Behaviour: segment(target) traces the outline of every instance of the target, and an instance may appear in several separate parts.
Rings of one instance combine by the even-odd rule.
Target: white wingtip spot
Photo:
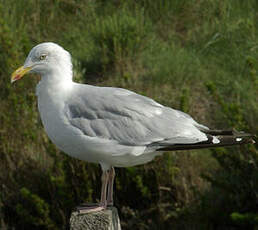
[[[213,138],[212,143],[215,144],[216,144],[220,143],[220,141],[217,137],[213,136]]]
[[[237,143],[238,142],[242,141],[242,138],[236,138]]]

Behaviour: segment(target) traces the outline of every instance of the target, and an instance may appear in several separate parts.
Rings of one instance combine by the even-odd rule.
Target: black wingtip
[[[183,150],[200,149],[205,148],[224,147],[236,145],[240,145],[251,144],[257,143],[254,141],[255,136],[248,133],[240,132],[232,130],[210,130],[210,132],[206,134],[208,139],[207,141],[191,144],[178,144],[166,146],[162,146],[162,147],[156,150],[157,151],[168,151]],[[216,140],[213,138],[217,138],[217,142],[213,141]]]

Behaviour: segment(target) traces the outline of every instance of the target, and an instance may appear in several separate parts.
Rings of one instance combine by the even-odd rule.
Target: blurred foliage
[[[64,155],[48,140],[38,116],[34,88],[40,77],[34,75],[26,77],[12,86],[10,84],[10,73],[22,64],[31,48],[40,42],[53,41],[65,47],[73,55],[74,77],[76,81],[103,86],[111,86],[124,87],[153,98],[159,102],[190,113],[196,120],[213,128],[234,128],[256,134],[258,129],[257,121],[258,113],[257,95],[258,89],[258,26],[258,4],[256,0],[243,1],[239,0],[222,1],[218,0],[154,0],[125,1],[119,0],[102,1],[58,0],[31,1],[0,0],[0,109],[0,229],[68,229],[70,214],[74,207],[84,202],[97,202],[100,194],[100,171],[97,165],[82,162]],[[119,210],[123,229],[199,229],[257,229],[258,201],[258,158],[257,145],[209,150],[167,153],[147,165],[136,167],[116,170],[115,203]]]
[[[123,77],[125,65],[129,64],[133,65],[135,61],[137,64],[137,58],[143,50],[147,48],[152,33],[151,28],[151,24],[149,19],[144,17],[144,9],[136,10],[133,14],[124,6],[123,8],[116,12],[112,15],[108,15],[103,17],[96,18],[96,22],[92,26],[91,33],[95,46],[99,48],[99,51],[95,59],[99,60],[104,72],[109,70],[119,72]]]

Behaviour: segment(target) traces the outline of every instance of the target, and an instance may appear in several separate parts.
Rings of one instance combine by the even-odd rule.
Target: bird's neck
[[[55,66],[55,68],[49,69],[49,71],[42,74],[41,80],[47,83],[52,84],[57,84],[63,81],[68,81],[72,82],[73,75],[72,66],[73,65],[66,65],[65,64],[61,65]]]
[[[72,70],[65,69],[61,70],[60,68],[41,75],[41,79],[37,86],[36,92],[37,96],[41,96],[45,95],[54,96],[51,94],[59,95],[57,94],[61,94],[63,95],[69,92],[71,87],[72,87],[73,82],[72,77]]]

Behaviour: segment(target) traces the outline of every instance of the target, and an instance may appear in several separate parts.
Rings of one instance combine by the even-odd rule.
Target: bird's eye
[[[41,60],[45,60],[47,56],[46,54],[42,54],[42,56],[41,54],[39,59]]]

